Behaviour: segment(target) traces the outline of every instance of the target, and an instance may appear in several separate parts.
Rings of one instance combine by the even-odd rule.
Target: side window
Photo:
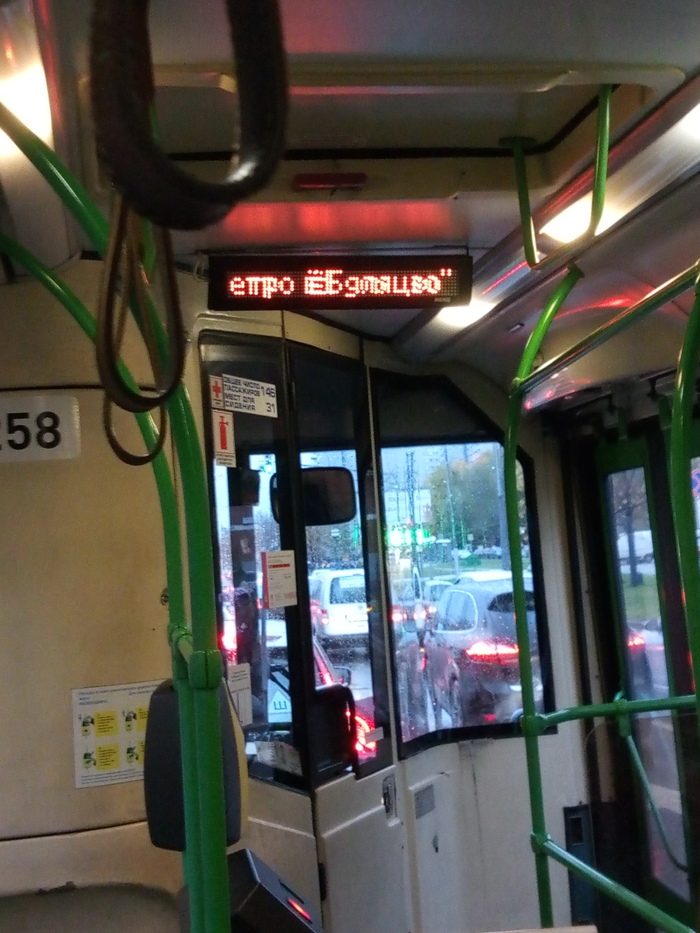
[[[417,623],[412,635],[392,624],[394,665],[403,677],[394,686],[401,723],[400,754],[408,754],[411,741],[436,734],[435,741],[449,740],[448,729],[468,729],[476,735],[517,735],[517,718],[522,705],[512,589],[511,559],[507,533],[502,446],[497,429],[449,384],[438,380],[407,381],[384,372],[373,374],[381,462],[386,570],[393,594],[410,593],[401,610]],[[526,574],[528,627],[535,696],[539,710],[551,704],[552,688],[543,610],[535,596],[533,558],[536,554],[527,474],[519,463],[517,480],[520,503],[520,550]]]
[[[661,574],[659,557],[655,548],[646,469],[642,464],[623,469],[615,469],[604,476],[604,489],[612,566],[612,585],[623,664],[626,695],[633,699],[667,698],[672,692],[669,676],[669,654],[661,603]],[[681,797],[683,790],[679,765],[680,751],[674,726],[674,716],[669,710],[632,716],[632,728],[640,759],[652,785],[663,788],[678,810],[662,809],[662,831],[649,805],[644,807],[644,821],[647,833],[652,875],[656,880],[686,900],[690,897],[688,876],[669,855],[668,846],[678,859],[686,863],[688,851],[683,824],[673,813],[681,811]]]

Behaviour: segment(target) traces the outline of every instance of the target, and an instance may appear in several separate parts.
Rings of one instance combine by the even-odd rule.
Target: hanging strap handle
[[[92,109],[99,157],[106,166],[116,187],[141,216],[162,227],[185,230],[199,229],[222,219],[240,199],[257,191],[269,180],[284,149],[287,103],[285,58],[277,0],[225,0],[234,52],[239,105],[240,141],[238,156],[225,183],[204,182],[183,171],[171,161],[154,140],[151,130],[151,108],[154,94],[148,26],[148,0],[95,0],[92,11],[90,61]]]

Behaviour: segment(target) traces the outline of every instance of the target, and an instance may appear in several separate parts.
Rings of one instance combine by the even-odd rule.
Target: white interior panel
[[[137,823],[91,831],[22,839],[0,841],[0,892],[1,896],[112,884],[127,885],[142,885],[174,894],[182,887],[181,854],[158,849],[151,845],[146,824],[142,821]],[[11,929],[0,923],[0,929]]]
[[[0,900],[0,928],[17,933],[47,933],[58,930],[69,930],[73,933],[90,933],[98,928],[103,933],[122,933],[125,929],[133,933],[179,933],[179,924],[177,910],[173,899],[160,892],[134,885],[115,887],[109,886],[18,896]]]
[[[355,930],[365,933],[407,933],[411,928],[407,911],[407,885],[405,867],[405,832],[400,807],[387,815],[382,794],[383,781],[393,777],[393,771],[385,770],[358,781],[351,774],[319,789],[316,797],[319,846],[319,856],[325,867],[327,895],[323,905],[323,920],[326,933]]]
[[[249,783],[250,793],[249,804],[250,808],[248,828],[241,843],[251,849],[261,858],[283,879],[286,884],[306,901],[312,904],[320,915],[321,908],[316,843],[314,833],[310,796],[262,781],[251,779]]]

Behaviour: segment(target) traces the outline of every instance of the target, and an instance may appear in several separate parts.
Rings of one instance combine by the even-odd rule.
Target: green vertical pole
[[[530,804],[533,828],[532,837],[541,922],[542,927],[551,927],[553,923],[551,888],[546,852],[541,848],[548,837],[546,832],[535,703],[525,594],[523,565],[520,539],[517,482],[517,441],[521,410],[520,382],[528,376],[545,335],[553,319],[566,298],[583,273],[576,266],[572,266],[543,311],[539,321],[527,342],[509,398],[504,448],[504,473],[507,521],[515,610],[523,707],[523,727],[525,744]]]
[[[162,515],[169,611],[170,618],[175,624],[184,625],[185,615],[180,538],[180,524],[176,496],[171,474],[165,455],[161,452],[152,462]],[[95,320],[72,290],[39,260],[10,237],[0,234],[0,251],[22,266],[51,294],[63,305],[90,340],[94,342],[96,333]],[[156,440],[156,432],[150,414],[137,414],[136,419],[147,448],[152,449]],[[118,361],[117,365],[121,375],[131,388],[136,390],[137,385],[122,362]]]
[[[221,752],[218,690],[223,668],[220,654],[217,650],[213,572],[213,558],[205,471],[189,399],[182,385],[167,404],[182,482],[187,537],[193,651],[188,666],[188,685],[180,684],[179,695],[192,690],[192,703],[187,702],[180,706],[184,793],[187,801],[197,801],[196,807],[186,805],[187,854],[185,860],[185,871],[195,861],[201,864],[201,872],[187,874],[188,884],[196,886],[201,880],[202,892],[190,889],[191,904],[202,904],[202,916],[191,911],[192,933],[228,933],[229,922],[222,756]],[[108,223],[92,202],[84,188],[59,160],[54,152],[0,103],[0,126],[48,182],[102,254],[107,247]],[[165,354],[165,340],[160,320],[151,304],[150,309],[156,328],[161,355]],[[197,747],[188,747],[194,738]],[[188,813],[196,821],[187,822]]]
[[[676,546],[681,576],[684,615],[688,636],[695,689],[699,729],[700,727],[700,577],[693,497],[691,483],[691,437],[696,387],[698,356],[700,352],[700,276],[695,282],[695,298],[686,329],[679,360],[674,391],[671,424],[671,451],[670,460],[671,498]]]
[[[171,473],[165,456],[162,451],[152,462],[161,508],[165,551],[170,633],[186,632],[186,621],[182,568],[179,511]],[[76,295],[34,256],[10,238],[0,234],[0,250],[29,271],[68,311],[84,332],[94,343],[96,332],[95,320]],[[173,657],[174,684],[178,692],[183,766],[190,772],[196,768],[194,717],[191,691],[187,682],[187,667],[178,650]],[[189,887],[190,911],[197,921],[192,924],[192,932],[204,930],[204,909],[201,859],[193,859],[188,851],[183,854],[185,876]],[[200,835],[198,800],[190,794],[185,799],[185,820],[194,839]],[[152,449],[156,441],[156,432],[151,416],[144,412],[135,415],[148,450]],[[134,392],[138,385],[120,360],[117,364],[121,377]]]

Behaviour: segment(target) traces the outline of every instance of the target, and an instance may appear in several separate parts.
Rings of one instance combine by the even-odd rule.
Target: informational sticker
[[[298,751],[289,744],[277,741],[271,742],[255,742],[257,760],[274,768],[298,775],[302,774],[301,760]]]
[[[232,412],[222,411],[214,409],[212,415],[214,458],[217,464],[228,467],[236,467],[236,456],[233,417]]]
[[[241,727],[253,724],[252,703],[251,674],[249,663],[234,664],[227,667],[227,683],[233,704],[236,710]]]
[[[268,721],[276,723],[289,723],[292,719],[292,710],[291,699],[288,693],[271,682],[268,685]]]
[[[80,427],[78,402],[74,396],[61,393],[39,394],[6,393],[0,393],[0,462],[26,462],[77,458],[80,454]]]
[[[75,786],[81,788],[128,782],[142,779],[145,749],[145,734],[150,698],[160,681],[137,683],[72,690]]]
[[[261,552],[263,583],[263,609],[274,609],[297,604],[296,576],[295,571],[295,557],[293,549]]]
[[[228,411],[241,412],[274,418],[278,417],[276,386],[271,384],[224,374],[222,378],[223,382],[224,403],[222,407]],[[211,392],[215,393],[215,388],[212,384]]]
[[[214,409],[224,409],[224,401],[223,378],[220,376],[209,376],[210,386],[210,397],[211,407]]]

